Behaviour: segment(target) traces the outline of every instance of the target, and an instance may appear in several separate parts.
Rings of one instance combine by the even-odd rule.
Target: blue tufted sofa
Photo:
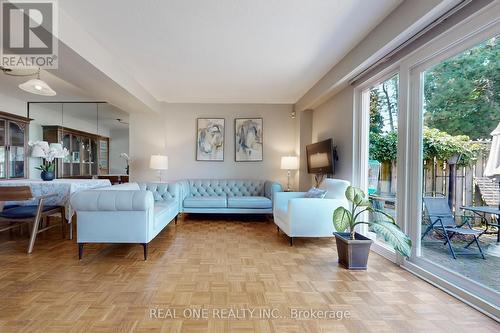
[[[181,201],[181,211],[188,213],[247,213],[270,214],[273,210],[273,199],[274,193],[282,191],[282,187],[279,183],[263,180],[237,179],[189,179],[180,181]]]
[[[87,243],[141,243],[144,248],[144,259],[147,259],[147,244],[172,221],[177,221],[177,216],[180,211],[180,188],[178,183],[128,183],[107,187],[77,192],[71,198],[71,204],[78,216],[77,231],[77,239],[79,246],[79,258],[83,256],[83,246]]]

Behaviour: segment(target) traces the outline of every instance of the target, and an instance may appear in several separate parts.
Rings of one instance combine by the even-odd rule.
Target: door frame
[[[369,86],[399,71],[399,87],[397,177],[397,223],[412,239],[413,245],[411,258],[406,259],[375,244],[372,250],[399,264],[404,268],[439,288],[456,297],[496,320],[500,318],[499,293],[428,260],[421,257],[421,246],[420,239],[422,211],[422,183],[423,161],[422,142],[423,122],[422,97],[423,85],[422,74],[423,70],[476,45],[492,37],[500,35],[500,19],[497,14],[500,10],[500,2],[495,2],[485,7],[393,64],[385,70],[354,87],[353,152],[353,184],[362,188],[367,189],[369,118],[366,114],[367,100],[363,93]]]

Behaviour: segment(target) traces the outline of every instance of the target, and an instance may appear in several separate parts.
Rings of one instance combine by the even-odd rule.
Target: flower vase
[[[55,172],[53,171],[43,171],[42,170],[41,175],[42,180],[47,181],[53,181],[51,180],[55,179]]]

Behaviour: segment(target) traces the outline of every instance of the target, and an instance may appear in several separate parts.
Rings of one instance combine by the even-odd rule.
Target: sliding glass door
[[[412,256],[403,259],[393,252],[383,240],[366,230],[359,230],[377,240],[373,249],[387,258],[401,264],[411,271],[490,314],[500,317],[500,250],[499,217],[500,193],[497,180],[487,177],[485,169],[492,146],[491,135],[500,124],[500,24],[492,11],[485,11],[447,31],[355,87],[353,183],[368,191],[373,205],[394,216],[398,224],[413,240]],[[371,219],[381,217],[367,216]]]
[[[441,276],[453,275],[465,289],[475,285],[487,293],[489,289],[492,295],[500,291],[500,246],[498,242],[499,210],[499,193],[497,181],[485,176],[485,166],[491,150],[491,134],[500,123],[500,45],[498,37],[492,37],[445,58],[438,57],[423,64],[412,75],[419,88],[420,121],[422,125],[420,138],[421,142],[422,202],[420,218],[420,239],[417,243],[416,260],[423,260]]]

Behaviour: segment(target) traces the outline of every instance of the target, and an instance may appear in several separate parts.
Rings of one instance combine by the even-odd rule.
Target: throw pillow
[[[310,189],[305,195],[306,198],[324,198],[327,192],[327,190],[324,190],[314,187]]]

